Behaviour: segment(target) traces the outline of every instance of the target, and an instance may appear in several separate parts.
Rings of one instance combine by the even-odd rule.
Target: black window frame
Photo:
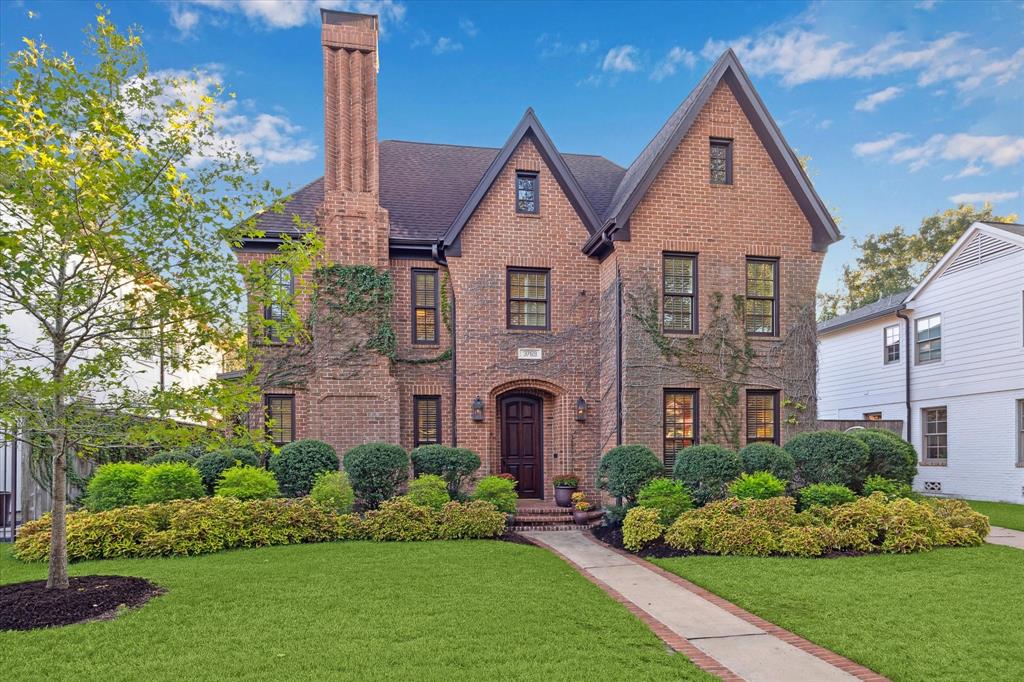
[[[440,338],[440,279],[438,270],[429,268],[412,268],[411,273],[410,293],[411,297],[411,340],[414,345],[438,345]],[[417,279],[419,275],[429,275],[433,277],[434,306],[422,306],[418,304],[418,296]],[[420,339],[418,333],[418,310],[433,310],[433,337],[429,339]]]
[[[902,334],[900,324],[884,326],[883,331],[883,363],[887,365],[890,364],[899,363],[901,359]],[[895,330],[896,339],[894,344],[889,343],[889,330]]]
[[[914,325],[915,365],[928,364],[942,362],[942,326],[943,322],[941,313],[934,313],[914,320]],[[934,318],[938,318],[938,336],[929,338],[921,342],[919,324]],[[937,353],[935,357],[930,356],[926,359],[922,359],[922,352],[933,354]],[[928,345],[927,350],[923,350],[922,347]],[[937,348],[933,348],[932,345],[937,345]]]
[[[667,334],[694,335],[699,333],[699,289],[698,254],[682,252],[662,252],[662,299],[661,322],[662,331]],[[669,259],[691,260],[692,264],[692,290],[690,294],[682,294],[668,293],[666,285],[667,268],[666,264]],[[668,328],[665,323],[667,302],[671,298],[690,299],[690,315],[691,321],[689,329],[682,329]]]
[[[949,430],[947,405],[922,408],[921,413],[922,437],[921,446],[921,463],[925,465],[945,465],[948,461],[948,438]],[[944,455],[940,457],[933,457],[929,455],[930,448],[929,437],[940,437],[945,437],[945,443],[941,446],[944,450]],[[944,414],[941,422],[944,426],[944,430],[929,433],[929,425],[941,423],[938,419],[930,419],[930,413],[940,411]]]
[[[273,286],[279,286],[284,285],[289,296],[293,297],[295,293],[295,272],[290,268],[286,268],[282,266],[276,269],[275,276],[285,271],[288,275],[288,282],[281,282],[275,281]],[[265,320],[283,321],[284,317],[284,311],[282,310],[275,316],[275,305],[271,303],[264,306],[263,311],[263,316]],[[284,341],[277,337],[275,328],[272,325],[265,328],[263,336],[265,342],[274,343],[283,343]]]
[[[269,439],[274,445],[279,447],[296,440],[296,415],[295,396],[291,394],[265,394],[264,399],[264,429]],[[290,420],[290,440],[275,440],[275,430],[279,427],[279,423],[273,424],[274,419],[272,405],[275,401],[285,402],[289,404]]]
[[[729,138],[709,137],[709,183],[712,185],[733,185],[733,139]],[[725,148],[725,161],[726,165],[725,172],[725,180],[720,182],[714,179],[714,170],[711,168],[712,152],[716,147]]]
[[[520,215],[539,215],[540,209],[540,191],[539,178],[540,174],[538,171],[516,170],[515,175],[514,197],[515,207],[515,212]],[[519,198],[519,182],[520,178],[532,178],[534,181],[534,211],[520,209]]]
[[[668,472],[673,469],[678,451],[684,448],[700,444],[700,397],[698,389],[680,388],[664,388],[663,393],[662,418],[662,464]],[[668,409],[670,396],[687,396],[691,397],[693,434],[691,439],[677,437],[673,438],[668,438]],[[669,453],[669,441],[681,444]],[[686,445],[681,442],[691,440],[690,445]]]
[[[747,336],[760,337],[778,337],[780,325],[779,319],[780,259],[775,257],[747,256],[744,262],[745,286],[744,296],[745,300],[744,309],[744,331]],[[773,279],[773,292],[771,297],[757,296],[750,296],[750,276],[749,267],[750,263],[767,263],[772,265]],[[746,303],[753,300],[770,300],[772,304],[772,328],[769,332],[755,331],[750,331],[748,321],[750,313]]]
[[[748,389],[745,394],[744,411],[744,427],[745,443],[750,444],[759,442],[780,445],[781,440],[780,407],[780,391],[772,389]],[[751,438],[750,425],[750,397],[770,397],[772,401],[772,436],[768,438],[755,436]]]
[[[543,268],[517,267],[507,267],[506,272],[506,328],[512,330],[523,330],[544,331],[551,329],[551,269]],[[545,299],[512,297],[512,276],[517,273],[543,274],[545,278]],[[514,302],[545,302],[545,322],[543,326],[537,325],[513,325],[512,320],[512,304]]]
[[[414,447],[418,447],[422,445],[442,444],[442,435],[441,431],[442,421],[441,408],[442,410],[442,400],[440,395],[413,395],[413,443]],[[436,436],[436,440],[420,440],[420,404],[433,403],[435,412],[434,423],[434,427]]]

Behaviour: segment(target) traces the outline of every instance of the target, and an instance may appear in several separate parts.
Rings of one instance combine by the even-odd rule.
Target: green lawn
[[[1020,624],[1024,607],[1024,552],[1008,547],[987,545],[975,548],[942,549],[913,555],[878,555],[833,559],[757,558],[704,556],[657,560],[658,564],[758,615],[852,659],[896,681],[1024,680],[1024,640]]]
[[[167,593],[139,609],[112,620],[46,630],[0,633],[0,677],[12,680],[211,680],[244,679],[458,680],[666,679],[711,680],[683,656],[671,653],[644,624],[552,554],[535,547],[492,541],[403,543],[334,543],[233,551],[193,558],[100,561],[72,565],[72,574],[119,574],[144,576],[167,588]],[[45,566],[14,561],[6,547],[0,549],[0,584],[45,577]]]
[[[982,514],[989,516],[991,525],[1006,528],[1024,531],[1024,505],[1010,503],[967,500],[971,507]]]

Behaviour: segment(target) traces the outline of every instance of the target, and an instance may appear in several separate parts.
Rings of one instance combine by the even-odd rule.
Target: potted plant
[[[553,479],[553,483],[555,491],[555,501],[557,506],[562,507],[570,507],[572,496],[578,488],[579,480],[578,476],[571,474],[557,476]]]
[[[584,493],[580,492],[572,493],[571,500],[573,504],[573,515],[575,523],[581,525],[587,524],[590,520],[590,512],[593,506],[586,498]]]

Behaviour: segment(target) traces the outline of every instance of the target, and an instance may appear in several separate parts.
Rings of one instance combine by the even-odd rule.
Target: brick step
[[[601,524],[600,520],[596,520],[586,524],[550,524],[522,525],[514,523],[510,528],[513,531],[521,532],[524,531],[555,531],[578,530],[582,531],[594,528]]]
[[[516,515],[552,515],[556,514],[561,515],[572,515],[573,510],[570,506],[565,508],[554,506],[533,506],[529,507],[524,507],[516,509]]]

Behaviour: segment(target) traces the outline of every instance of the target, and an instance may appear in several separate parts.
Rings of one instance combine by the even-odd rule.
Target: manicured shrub
[[[221,473],[239,463],[244,465],[253,466],[259,466],[259,459],[255,453],[245,448],[230,448],[206,453],[196,459],[193,465],[200,474],[204,485],[208,493],[213,492]]]
[[[936,516],[944,521],[953,529],[967,529],[976,536],[985,539],[991,530],[988,516],[973,510],[966,501],[955,499],[928,499],[927,503],[932,509]]]
[[[660,520],[661,515],[659,510],[642,506],[635,506],[626,513],[622,526],[623,540],[623,546],[627,549],[635,552],[661,537],[664,528]]]
[[[738,454],[719,445],[698,445],[682,449],[678,454],[673,470],[673,476],[685,485],[697,505],[704,505],[711,501],[725,497],[727,493],[727,485],[741,473],[742,465]]]
[[[147,465],[152,465],[168,463],[183,462],[190,464],[194,463],[198,457],[205,453],[205,449],[201,446],[189,446],[189,447],[163,451],[157,453],[145,459],[143,463]]]
[[[269,499],[280,495],[278,484],[272,473],[264,469],[253,466],[240,465],[224,470],[215,488],[215,495],[219,497],[231,497],[242,500]]]
[[[123,462],[101,464],[89,480],[83,502],[84,506],[90,511],[103,511],[135,503],[135,494],[147,467],[141,463]]]
[[[487,476],[480,480],[472,494],[472,499],[490,502],[500,511],[507,514],[514,514],[516,510],[517,496],[514,482],[499,476]]]
[[[786,443],[785,448],[793,457],[796,466],[795,475],[797,483],[802,486],[818,483],[831,483],[844,485],[854,490],[860,490],[866,475],[866,471],[869,455],[868,446],[854,436],[836,431],[800,432]]]
[[[821,506],[830,507],[855,501],[857,496],[854,492],[845,486],[838,484],[817,483],[802,488],[799,492],[801,507],[805,509],[815,506]]]
[[[338,471],[322,472],[315,481],[309,496],[320,505],[339,513],[346,514],[351,511],[355,500],[354,493],[345,472]]]
[[[326,471],[336,471],[339,467],[338,457],[333,447],[321,441],[310,439],[303,439],[286,444],[270,458],[269,469],[274,473],[283,494],[290,497],[298,497],[308,495],[318,475]]]
[[[427,507],[435,511],[440,511],[450,500],[447,485],[444,479],[437,475],[429,474],[424,474],[410,482],[407,495],[412,502],[420,506]]]
[[[912,445],[893,432],[880,429],[859,429],[849,433],[868,447],[869,455],[866,471],[868,475],[878,476],[910,485],[917,472],[917,453]]]
[[[888,499],[905,498],[916,499],[920,496],[913,491],[909,484],[899,481],[887,479],[877,475],[873,475],[866,478],[863,488],[863,496],[869,496],[876,492],[880,492]]]
[[[450,502],[444,505],[438,517],[437,538],[447,540],[497,537],[504,533],[507,517],[488,501],[477,500],[464,503]]]
[[[176,462],[152,465],[143,474],[135,493],[135,501],[139,504],[146,504],[183,499],[194,499],[204,496],[205,492],[199,473],[186,462]]]
[[[396,445],[381,443],[371,443],[354,447],[344,455],[344,466],[356,496],[366,508],[377,508],[383,501],[395,496],[408,477],[409,458],[404,449]]]
[[[743,473],[736,479],[730,483],[728,489],[730,494],[738,498],[767,499],[785,495],[786,483],[767,471],[761,471],[751,474]]]
[[[674,522],[679,515],[693,507],[692,499],[682,483],[668,478],[660,477],[648,482],[639,492],[637,496],[637,505],[658,511],[660,523],[666,526]]]
[[[663,473],[664,469],[660,460],[648,447],[640,445],[622,445],[611,449],[601,458],[597,471],[597,485],[599,489],[605,490],[618,500],[626,500],[629,505],[633,503],[639,491],[647,482]]]
[[[467,448],[455,448],[438,444],[433,444],[416,447],[410,454],[415,476],[430,474],[439,476],[447,482],[449,496],[454,499],[460,496],[463,485],[480,467],[481,461],[477,454]]]
[[[769,472],[783,481],[788,481],[793,478],[795,463],[791,454],[779,446],[769,443],[758,442],[749,444],[740,450],[739,454],[744,471],[749,474],[765,471]]]
[[[366,538],[376,541],[409,541],[428,540],[436,538],[436,513],[429,508],[417,505],[406,496],[383,501],[377,509],[367,512],[362,524],[362,532]]]

